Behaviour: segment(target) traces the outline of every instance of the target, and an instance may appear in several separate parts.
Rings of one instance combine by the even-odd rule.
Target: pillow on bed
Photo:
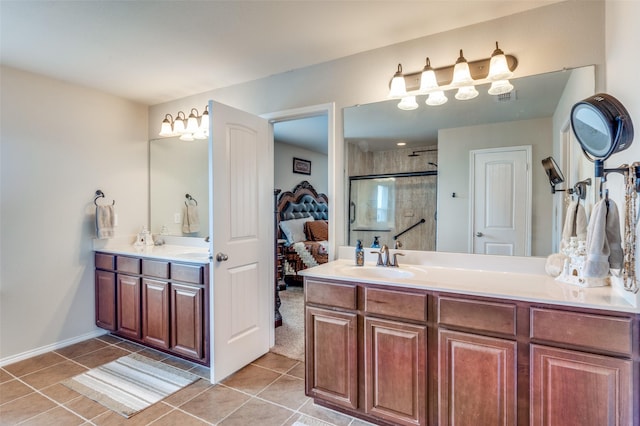
[[[304,229],[304,225],[306,222],[313,221],[313,217],[305,217],[307,218],[292,219],[280,222],[280,227],[286,238],[289,245],[293,244],[293,243],[306,240]]]
[[[315,221],[306,222],[304,225],[305,234],[307,235],[307,239],[311,241],[328,241],[328,221],[324,220],[313,220]]]

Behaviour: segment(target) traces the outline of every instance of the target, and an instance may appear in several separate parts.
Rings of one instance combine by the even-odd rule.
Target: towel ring
[[[99,190],[97,190],[93,201],[96,206],[98,206],[97,199],[100,198],[105,198],[103,191]],[[115,200],[113,200],[111,205],[115,205]]]
[[[187,193],[185,196],[185,197],[188,201],[192,201],[195,202],[196,207],[198,204],[197,200],[191,196],[191,195]],[[185,205],[189,206],[188,205],[187,201],[185,201]]]

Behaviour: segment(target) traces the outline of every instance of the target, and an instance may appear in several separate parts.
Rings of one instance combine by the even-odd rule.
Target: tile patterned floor
[[[214,387],[208,380],[209,369],[108,335],[104,335],[0,368],[0,425],[62,425],[66,426],[81,425],[152,425],[156,426],[171,425],[189,426],[194,425],[233,425],[289,426],[299,420],[310,426],[361,426],[370,424],[318,406],[304,395],[304,363],[272,353],[266,354]],[[109,362],[133,351],[199,375],[202,379],[135,415],[127,419],[105,408],[99,404],[61,385],[61,381],[94,367]]]

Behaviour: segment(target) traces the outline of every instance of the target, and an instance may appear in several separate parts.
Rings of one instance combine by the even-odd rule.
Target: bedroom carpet
[[[302,287],[288,286],[286,290],[279,292],[281,300],[280,312],[283,319],[283,325],[275,329],[275,346],[271,348],[271,352],[304,362],[304,296]]]
[[[93,400],[127,418],[174,393],[199,379],[196,375],[154,360],[138,354],[131,354],[95,368],[62,382],[67,387]]]

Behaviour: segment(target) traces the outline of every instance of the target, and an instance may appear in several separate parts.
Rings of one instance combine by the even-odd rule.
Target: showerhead
[[[420,155],[418,154],[414,151],[412,154],[408,154],[408,157],[417,157]]]

